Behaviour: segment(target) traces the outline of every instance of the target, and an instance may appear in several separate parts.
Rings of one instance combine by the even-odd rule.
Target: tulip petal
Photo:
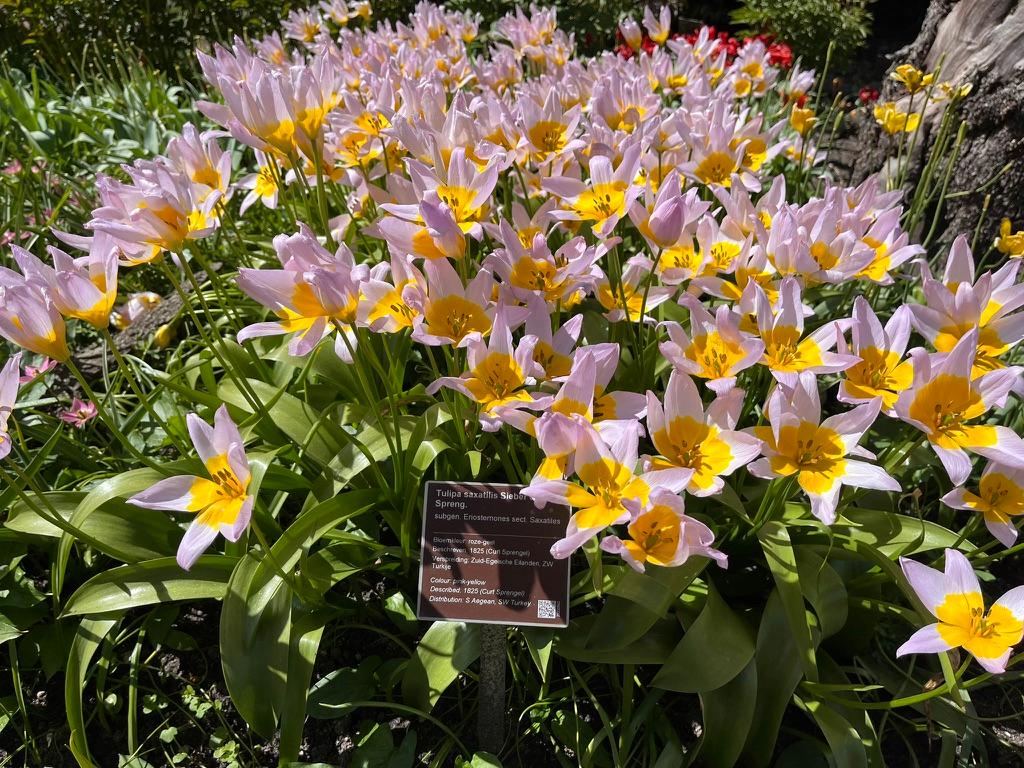
[[[192,486],[202,478],[185,475],[167,478],[158,482],[146,490],[141,492],[126,500],[127,503],[146,508],[171,511],[189,511]]]
[[[881,467],[856,460],[846,459],[845,464],[845,473],[843,477],[843,483],[856,487],[899,492],[901,488],[900,484]]]
[[[934,616],[938,606],[944,602],[948,591],[945,576],[942,572],[908,558],[901,557],[899,561],[904,574],[913,590],[924,606]]]
[[[217,529],[194,520],[189,526],[179,545],[176,557],[177,562],[182,569],[188,571],[207,548],[213,543],[217,535]]]
[[[945,549],[945,577],[948,593],[961,594],[981,593],[979,581],[969,561],[959,550],[951,549]]]
[[[931,624],[917,631],[903,644],[897,650],[895,655],[899,657],[910,654],[927,653],[939,653],[949,650],[953,647],[943,639],[938,629],[938,624]]]

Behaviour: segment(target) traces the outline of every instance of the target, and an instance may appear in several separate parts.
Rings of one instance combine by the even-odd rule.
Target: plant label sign
[[[512,625],[565,627],[568,623],[569,559],[557,560],[550,554],[550,546],[564,536],[570,510],[553,504],[537,510],[532,500],[520,494],[523,485],[428,481],[425,488],[417,616],[424,620],[451,620]]]

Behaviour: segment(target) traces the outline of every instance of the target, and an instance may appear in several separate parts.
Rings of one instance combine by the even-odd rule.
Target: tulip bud
[[[642,32],[639,25],[632,17],[620,21],[619,28],[623,38],[630,47],[634,50],[639,50],[642,43]]]

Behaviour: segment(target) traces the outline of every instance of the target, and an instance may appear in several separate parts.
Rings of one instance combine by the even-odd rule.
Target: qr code
[[[537,603],[537,617],[545,619],[554,619],[559,618],[559,603],[556,601],[540,599]]]

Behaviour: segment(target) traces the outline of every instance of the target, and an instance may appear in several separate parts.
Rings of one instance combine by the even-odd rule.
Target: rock
[[[959,114],[969,125],[948,190],[956,197],[947,200],[940,224],[939,253],[961,232],[973,233],[985,206],[986,195],[991,197],[981,231],[978,250],[983,253],[995,237],[1001,218],[1008,217],[1019,227],[1024,221],[1024,162],[1024,54],[1024,5],[1012,0],[932,0],[917,39],[893,55],[890,73],[897,65],[908,62],[929,72],[941,65],[940,80],[955,83],[972,83],[974,89],[961,105]],[[854,184],[874,172],[884,171],[896,147],[871,119],[861,119],[854,136],[844,141],[859,150],[851,155],[850,179]],[[942,109],[934,109],[925,113],[919,145],[926,149],[933,138]],[[899,84],[887,78],[882,88],[882,101],[906,99]],[[910,183],[914,183],[927,154],[920,152],[911,159]],[[981,192],[977,190],[998,175],[998,179]],[[1010,169],[999,175],[1009,163]]]

